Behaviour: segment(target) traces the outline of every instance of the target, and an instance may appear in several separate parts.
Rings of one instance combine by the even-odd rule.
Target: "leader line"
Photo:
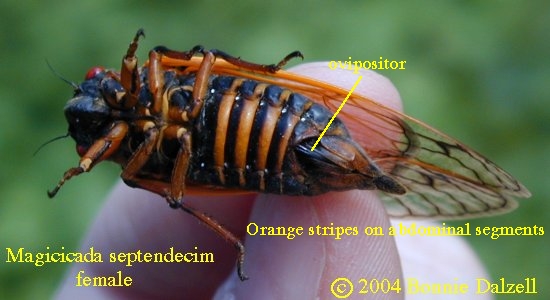
[[[350,90],[346,97],[343,101],[326,126],[321,134],[318,138],[314,145],[312,146],[311,151],[313,151],[316,147],[319,142],[324,135],[327,130],[344,105],[355,89],[361,80],[363,76],[359,76],[359,77],[353,86]]]

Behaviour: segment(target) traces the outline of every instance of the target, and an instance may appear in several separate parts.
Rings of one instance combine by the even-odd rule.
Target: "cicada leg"
[[[168,140],[177,139],[181,146],[174,163],[174,168],[172,172],[170,188],[166,188],[166,185],[156,180],[146,179],[139,177],[139,173],[147,162],[153,153],[161,135],[159,130],[152,121],[139,121],[135,123],[140,125],[145,134],[145,139],[130,158],[123,170],[121,176],[125,183],[133,187],[139,187],[156,193],[165,197],[170,206],[175,207],[179,207],[184,195],[185,189],[185,182],[192,150],[191,145],[191,135],[182,127],[173,125],[163,129],[162,138]]]
[[[111,107],[123,110],[127,110],[133,108],[138,103],[138,99],[141,87],[141,85],[138,67],[138,60],[135,53],[137,51],[139,38],[144,36],[144,30],[138,30],[128,48],[126,55],[123,57],[122,62],[120,77],[115,74],[110,72],[109,75],[120,83],[125,92],[116,95],[116,97],[107,97],[106,100]]]
[[[180,146],[174,162],[174,167],[172,171],[170,183],[170,191],[166,197],[168,202],[172,206],[179,206],[175,203],[182,202],[186,186],[186,178],[189,166],[189,162],[192,155],[192,144],[191,133],[181,126],[177,125],[171,125],[163,130],[163,138],[166,140],[177,140]]]
[[[213,49],[208,51],[212,53],[217,57],[221,58],[234,65],[251,71],[265,72],[274,73],[281,69],[288,61],[294,58],[298,57],[302,59],[304,58],[300,51],[296,51],[292,52],[286,56],[280,61],[276,64],[265,65],[261,64],[254,63],[243,60],[241,58],[233,56],[220,50]]]
[[[249,278],[244,274],[243,267],[245,255],[245,248],[242,242],[232,233],[219,224],[219,223],[205,214],[183,203],[180,203],[179,206],[181,209],[195,217],[207,226],[216,232],[219,236],[223,237],[226,241],[234,245],[234,246],[238,252],[237,261],[237,272],[240,280],[243,281]]]
[[[181,128],[185,133],[179,139],[181,144],[181,148],[176,158],[174,170],[172,172],[171,187],[167,188],[165,183],[156,180],[141,178],[139,173],[152,155],[160,137],[160,133],[159,129],[155,127],[154,123],[149,121],[138,121],[137,124],[140,125],[145,134],[145,139],[130,158],[122,171],[121,177],[128,186],[142,188],[163,196],[172,207],[178,206],[177,202],[180,202],[184,195],[185,187],[185,182],[191,150],[189,135]],[[163,131],[163,138],[170,139],[175,138],[175,134],[171,134],[176,126],[171,126]]]
[[[187,52],[180,52],[174,51],[162,46],[158,46],[149,52],[149,87],[153,95],[154,101],[152,108],[152,113],[160,112],[162,104],[162,88],[164,84],[164,74],[162,68],[161,61],[162,55],[177,59],[188,60],[197,53],[202,53],[204,57],[198,70],[195,76],[195,83],[193,89],[193,103],[188,111],[182,113],[183,120],[190,120],[196,118],[199,114],[202,108],[204,100],[207,94],[209,77],[211,76],[211,71],[215,61],[215,56],[210,52],[206,51],[200,46],[196,46]]]
[[[95,141],[91,146],[82,156],[79,162],[79,166],[67,170],[62,178],[54,189],[48,192],[48,196],[51,198],[55,196],[64,183],[73,177],[85,172],[90,171],[95,164],[110,157],[114,153],[118,150],[120,144],[128,132],[128,124],[124,122],[115,122],[105,136]]]

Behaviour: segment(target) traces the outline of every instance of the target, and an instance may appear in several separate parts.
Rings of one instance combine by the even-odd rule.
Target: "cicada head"
[[[64,110],[67,121],[69,125],[69,134],[77,143],[77,151],[81,157],[92,144],[96,140],[104,134],[111,122],[111,109],[107,104],[102,94],[101,87],[104,77],[104,72],[94,67],[86,76],[86,80],[79,85],[75,92],[73,98],[68,101]]]

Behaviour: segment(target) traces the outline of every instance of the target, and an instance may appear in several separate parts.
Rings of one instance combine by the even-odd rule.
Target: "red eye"
[[[76,150],[79,156],[82,157],[85,153],[86,155],[86,153],[88,149],[89,148],[81,145],[77,145],[76,148]]]
[[[88,80],[93,78],[100,73],[104,72],[104,68],[99,66],[97,66],[89,69],[87,73],[86,72],[85,80]]]

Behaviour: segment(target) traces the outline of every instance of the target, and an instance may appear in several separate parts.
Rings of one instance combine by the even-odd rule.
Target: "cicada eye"
[[[97,75],[104,72],[105,69],[104,68],[99,66],[96,66],[89,69],[85,76],[85,80],[88,80],[93,78]]]

